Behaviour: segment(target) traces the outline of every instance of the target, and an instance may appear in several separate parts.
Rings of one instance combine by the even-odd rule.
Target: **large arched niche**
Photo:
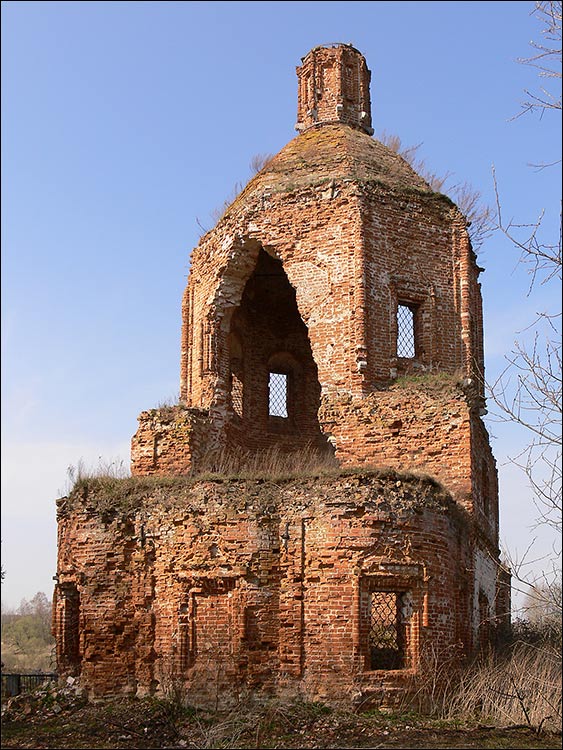
[[[225,385],[229,415],[227,426],[229,443],[250,450],[266,449],[276,446],[288,451],[303,449],[306,445],[321,451],[330,449],[318,423],[321,389],[307,329],[298,309],[295,289],[290,283],[281,261],[271,248],[250,246],[243,265],[248,269],[249,255],[254,259],[253,267],[244,279],[239,276],[240,293],[235,295],[234,284],[228,282],[231,304],[238,297],[237,303],[224,310],[220,326],[223,340],[221,369]],[[234,280],[231,268],[230,279]]]

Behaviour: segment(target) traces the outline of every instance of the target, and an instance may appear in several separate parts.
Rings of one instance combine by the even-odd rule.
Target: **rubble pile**
[[[58,715],[64,711],[68,711],[78,708],[86,703],[86,696],[77,679],[69,676],[63,684],[53,680],[44,683],[32,691],[22,693],[7,700],[2,706],[1,713],[2,721],[41,720]]]

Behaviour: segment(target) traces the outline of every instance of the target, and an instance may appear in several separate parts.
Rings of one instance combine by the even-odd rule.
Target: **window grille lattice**
[[[404,624],[402,620],[401,610],[402,604],[402,593],[379,591],[370,593],[369,641],[371,662],[371,669],[399,669],[405,666],[404,646],[405,642]]]
[[[415,358],[415,343],[414,320],[414,310],[409,306],[399,304],[397,310],[397,325],[398,329],[397,338],[397,356],[404,358]]]
[[[232,407],[235,413],[240,417],[242,417],[243,411],[243,385],[241,380],[234,374],[232,374],[231,393],[231,399]]]
[[[271,372],[269,378],[269,415],[286,418],[288,417],[287,406],[287,384],[288,376],[285,374]]]

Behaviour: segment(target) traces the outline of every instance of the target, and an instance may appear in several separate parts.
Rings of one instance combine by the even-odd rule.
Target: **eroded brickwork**
[[[201,462],[205,449],[209,421],[207,412],[197,409],[190,409],[179,405],[172,407],[165,407],[144,412],[139,417],[139,427],[132,441],[132,473],[143,475],[161,474],[170,475],[181,475],[189,472],[194,463]]]
[[[383,699],[382,687],[389,691],[413,679],[434,643],[444,659],[471,649],[476,636],[471,630],[475,560],[486,557],[472,535],[470,518],[435,481],[387,471],[355,473],[300,480],[177,481],[159,487],[145,480],[121,480],[122,484],[90,481],[59,503],[59,589],[80,593],[80,602],[69,605],[76,619],[64,618],[62,595],[57,605],[62,609],[58,659],[64,674],[79,674],[94,697],[120,692],[164,691],[181,679],[192,700],[204,701],[254,688],[307,694],[310,698]],[[379,591],[401,595],[406,603],[402,615],[406,638],[403,667],[396,670],[378,669],[370,651],[370,596]],[[496,595],[494,589],[486,592],[493,613]]]
[[[318,47],[311,50],[302,60],[302,64],[297,70],[299,97],[296,130],[301,132],[311,127],[337,122],[360,128],[372,136],[370,89],[371,74],[363,57],[350,45],[337,45],[338,53],[334,54],[334,48]]]
[[[298,69],[298,135],[256,175],[192,252],[190,274],[182,305],[180,405],[142,412],[132,444],[132,479],[111,485],[84,483],[59,505],[59,560],[54,621],[60,674],[79,674],[90,694],[162,692],[179,683],[194,700],[213,701],[243,690],[298,691],[312,697],[387,700],[394,692],[417,687],[429,650],[438,661],[468,656],[489,644],[509,608],[508,577],[498,565],[498,488],[496,468],[484,423],[483,321],[478,268],[462,214],[446,195],[437,194],[402,158],[371,136],[370,73],[362,55],[348,44],[312,49]],[[244,462],[275,453],[332,459],[343,470],[361,469],[362,473],[282,483],[196,480],[228,457]]]

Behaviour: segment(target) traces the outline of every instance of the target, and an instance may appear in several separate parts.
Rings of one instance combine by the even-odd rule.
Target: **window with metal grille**
[[[288,417],[287,405],[288,383],[288,378],[287,374],[272,372],[269,373],[269,415],[284,418]]]
[[[234,412],[240,417],[242,417],[243,411],[243,383],[233,372],[231,378],[231,401]]]
[[[403,304],[399,304],[397,308],[397,356],[403,358],[414,358],[416,353],[415,348],[415,309],[409,305]]]
[[[384,591],[374,591],[370,593],[369,608],[369,638],[370,666],[372,670],[381,669],[401,669],[407,667],[405,650],[406,642],[406,619],[403,612],[405,594],[400,592]]]

